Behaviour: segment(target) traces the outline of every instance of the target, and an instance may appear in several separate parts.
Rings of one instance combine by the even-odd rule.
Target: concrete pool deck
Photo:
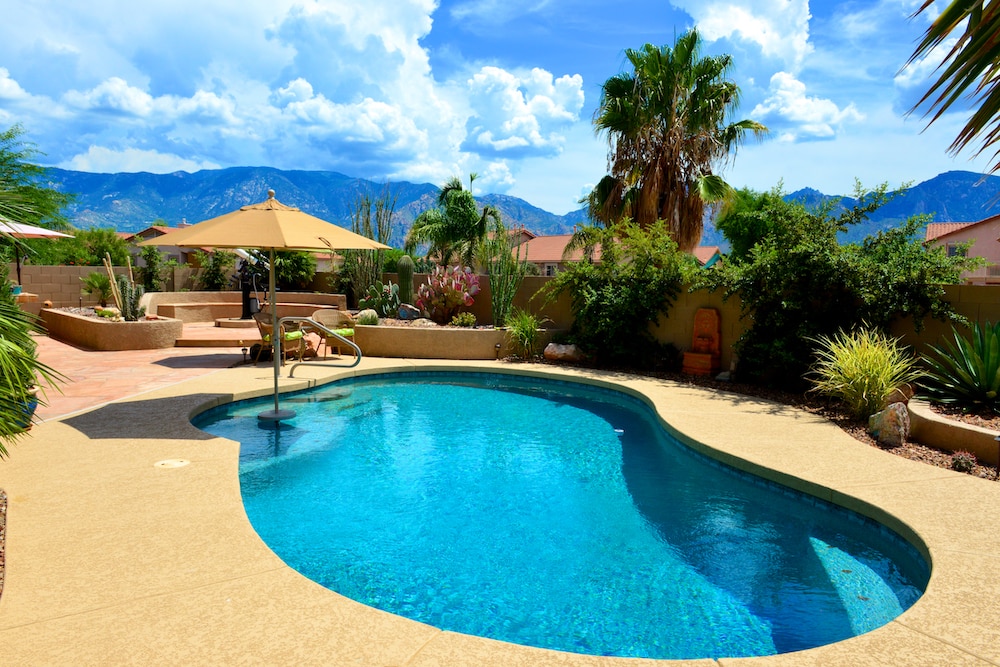
[[[197,364],[200,376],[152,389],[36,425],[0,465],[0,487],[8,492],[6,580],[0,603],[0,663],[13,665],[228,664],[315,665],[663,665],[672,661],[603,658],[546,651],[446,632],[361,605],[311,582],[285,566],[256,536],[243,511],[238,478],[238,444],[197,431],[188,421],[194,411],[237,398],[269,394],[272,382],[270,365],[218,369],[240,356]],[[281,388],[302,387],[339,377],[395,369],[471,369],[551,375],[592,382],[610,382],[648,397],[664,419],[691,444],[723,460],[872,516],[901,532],[931,555],[932,575],[926,594],[898,619],[868,634],[808,651],[761,658],[679,661],[675,664],[762,667],[789,665],[1000,665],[1000,530],[991,519],[1000,503],[1000,484],[912,462],[864,445],[818,417],[765,401],[633,376],[498,362],[456,362],[366,358],[358,368],[347,370],[301,365],[294,380],[282,377]],[[179,459],[191,461],[183,467],[159,467],[154,464]]]

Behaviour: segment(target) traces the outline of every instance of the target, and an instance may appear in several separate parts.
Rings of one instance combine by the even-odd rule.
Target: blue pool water
[[[278,429],[258,422],[256,415],[271,399],[217,407],[195,420],[200,429],[241,442],[241,485],[246,510],[257,533],[286,563],[320,584],[363,603],[448,630],[541,647],[591,654],[662,658],[689,658],[764,655],[798,650],[841,640],[882,626],[916,601],[926,585],[929,568],[917,552],[894,533],[860,516],[717,464],[673,440],[643,403],[622,393],[575,384],[486,374],[407,373],[344,381],[282,400],[298,416]]]

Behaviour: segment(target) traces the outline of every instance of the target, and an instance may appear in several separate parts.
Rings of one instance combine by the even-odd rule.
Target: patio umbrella
[[[138,245],[164,245],[184,247],[249,248],[269,251],[269,296],[275,330],[278,322],[275,292],[274,254],[276,250],[344,250],[351,249],[374,250],[390,247],[303,212],[299,208],[283,205],[275,199],[273,190],[269,190],[267,200],[262,203],[244,206],[237,210],[143,242]],[[273,356],[274,380],[274,410],[259,414],[260,419],[278,421],[293,417],[295,412],[278,410],[278,380],[280,373],[280,342],[276,336],[276,352]]]
[[[48,229],[22,223],[17,223],[0,218],[0,234],[17,239],[44,238],[71,237],[71,235]],[[17,282],[21,285],[20,244],[15,242],[14,246],[16,265]]]

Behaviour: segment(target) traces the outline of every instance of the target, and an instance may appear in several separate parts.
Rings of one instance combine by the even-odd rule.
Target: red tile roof
[[[715,255],[720,253],[721,251],[719,246],[699,246],[694,249],[692,253],[700,264],[704,265],[712,259]]]
[[[978,223],[966,222],[950,222],[946,223],[929,223],[926,230],[925,241],[930,241],[947,235]]]
[[[533,263],[559,263],[565,261],[573,262],[580,261],[583,257],[582,250],[577,250],[564,260],[563,254],[572,237],[571,233],[562,235],[537,236],[520,245],[521,258]],[[595,253],[595,260],[600,260],[600,253],[599,248]]]

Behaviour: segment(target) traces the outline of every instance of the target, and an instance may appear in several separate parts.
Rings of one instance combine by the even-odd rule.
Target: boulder
[[[421,318],[421,311],[413,305],[407,304],[401,304],[399,307],[398,318],[402,320],[415,320]]]
[[[881,411],[869,417],[868,431],[882,446],[893,447],[902,445],[908,437],[910,429],[910,421],[907,406],[902,401],[891,404]]]
[[[550,343],[544,349],[544,358],[548,360],[559,361],[578,362],[583,360],[584,355],[576,345],[569,345]]]

